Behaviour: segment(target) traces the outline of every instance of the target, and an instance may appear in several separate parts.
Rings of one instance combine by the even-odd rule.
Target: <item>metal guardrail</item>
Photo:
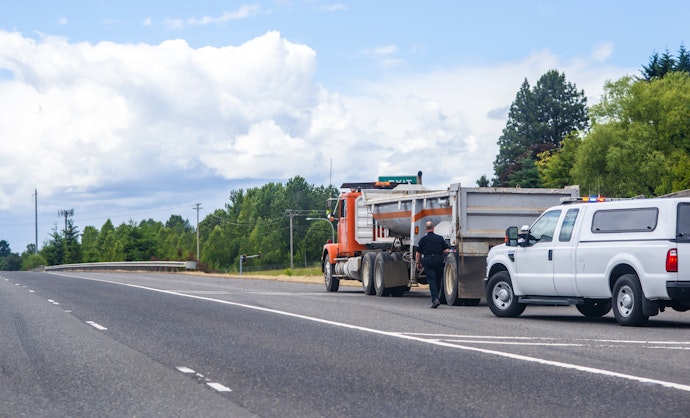
[[[51,266],[45,266],[43,270],[48,271],[83,270],[125,270],[148,271],[175,271],[196,270],[196,261],[131,261],[129,262],[106,262],[84,263],[66,264]]]

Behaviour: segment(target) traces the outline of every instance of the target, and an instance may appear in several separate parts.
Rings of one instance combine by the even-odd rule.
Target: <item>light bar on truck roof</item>
[[[594,203],[607,202],[629,200],[641,198],[645,197],[621,198],[608,198],[595,195],[591,196],[577,197],[565,197],[561,198],[561,204],[580,203]]]
[[[587,203],[587,202],[591,203],[604,202],[610,200],[600,196],[586,196],[582,197],[565,197],[561,198],[561,203],[565,204],[570,203]]]

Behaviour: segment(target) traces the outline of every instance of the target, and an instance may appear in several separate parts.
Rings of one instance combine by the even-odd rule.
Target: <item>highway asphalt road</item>
[[[173,416],[350,417],[498,417],[573,416],[584,417],[690,417],[690,312],[667,311],[651,319],[646,327],[634,328],[618,326],[611,314],[599,319],[585,319],[572,307],[529,307],[519,319],[504,319],[493,316],[487,306],[430,308],[425,289],[414,289],[402,298],[365,296],[358,287],[342,286],[338,293],[327,293],[323,285],[161,273],[0,272],[0,417],[124,417]]]

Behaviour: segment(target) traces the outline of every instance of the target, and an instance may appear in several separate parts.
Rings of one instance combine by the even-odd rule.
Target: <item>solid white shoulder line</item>
[[[397,338],[416,341],[423,343],[457,349],[477,352],[519,360],[601,375],[649,384],[654,384],[669,388],[690,392],[690,385],[681,384],[636,376],[589,367],[526,356],[511,353],[454,344],[447,342],[420,338],[413,335],[396,332],[385,331],[332,321],[314,317],[245,304],[206,297],[181,293],[138,285],[128,284],[105,280],[79,277],[64,275],[69,277],[115,284],[200,300],[208,301],[287,316],[329,325]]]

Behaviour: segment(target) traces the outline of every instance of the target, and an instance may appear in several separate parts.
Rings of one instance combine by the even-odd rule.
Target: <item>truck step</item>
[[[582,304],[583,300],[581,298],[567,297],[538,296],[526,296],[524,297],[519,297],[518,302],[525,304],[542,305],[565,306]]]

